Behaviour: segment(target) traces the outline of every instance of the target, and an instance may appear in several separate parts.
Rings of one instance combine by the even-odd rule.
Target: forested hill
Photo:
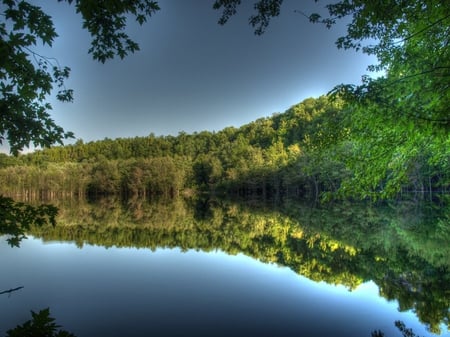
[[[448,191],[450,183],[449,166],[448,134],[432,132],[426,128],[417,133],[422,137],[410,139],[411,144],[393,142],[395,136],[403,134],[402,124],[394,120],[389,131],[390,139],[380,138],[375,148],[371,142],[360,142],[361,124],[354,122],[352,109],[339,99],[322,96],[316,99],[309,98],[282,113],[260,119],[239,128],[229,127],[217,132],[181,133],[177,136],[157,136],[111,139],[86,143],[80,140],[73,145],[55,147],[16,157],[11,157],[4,155],[0,157],[0,182],[3,193],[13,195],[29,193],[40,194],[83,194],[87,193],[104,194],[118,193],[135,194],[160,194],[175,195],[184,190],[213,190],[217,192],[277,196],[284,194],[299,194],[313,196],[336,194],[360,198],[390,198],[407,191],[423,192]],[[372,121],[366,128],[376,128]],[[358,137],[353,136],[353,130],[358,130]],[[389,127],[384,120],[383,128]],[[374,157],[369,156],[372,150]]]
[[[311,121],[331,105],[325,96],[316,99],[310,98],[292,107],[284,113],[278,113],[268,118],[262,118],[239,128],[228,127],[218,132],[203,131],[191,134],[181,132],[176,136],[156,136],[152,134],[146,137],[107,139],[85,143],[80,139],[73,145],[53,147],[19,157],[19,162],[24,164],[41,165],[48,163],[75,162],[98,160],[99,158],[111,160],[124,160],[128,159],[183,156],[187,156],[194,160],[201,155],[218,155],[222,157],[226,155],[232,155],[232,152],[246,148],[266,150],[278,143],[282,143],[285,148],[301,142],[307,132],[311,131]]]

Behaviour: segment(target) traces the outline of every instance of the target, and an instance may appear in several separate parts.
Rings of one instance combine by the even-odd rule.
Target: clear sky
[[[35,0],[52,16],[59,36],[52,49],[43,51],[47,56],[56,57],[62,65],[72,68],[71,77],[65,84],[75,92],[74,103],[52,102],[54,109],[52,116],[65,130],[74,132],[76,137],[88,141],[109,138],[155,135],[176,135],[182,131],[189,133],[202,130],[217,131],[229,126],[238,127],[259,118],[282,112],[307,97],[317,97],[341,83],[358,83],[372,60],[361,53],[338,50],[333,42],[344,33],[345,23],[330,30],[320,25],[314,25],[293,10],[299,9],[308,12],[318,11],[324,2],[315,5],[314,1],[284,0],[280,17],[273,19],[265,35],[255,36],[247,18],[253,13],[253,1],[244,0],[237,15],[224,26],[216,24],[221,13],[212,9],[213,0],[159,0],[161,9],[143,27],[133,24],[129,30],[130,36],[140,44],[142,50],[122,60],[118,59],[102,64],[94,61],[88,53],[91,38],[81,27],[81,18],[75,14],[74,7],[63,3]]]

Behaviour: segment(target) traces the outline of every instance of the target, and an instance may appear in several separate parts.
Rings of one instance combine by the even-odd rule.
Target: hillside
[[[197,190],[246,195],[280,196],[290,194],[314,197],[336,195],[364,198],[394,197],[400,193],[411,191],[429,192],[438,191],[447,191],[449,187],[448,158],[445,145],[449,137],[422,138],[428,144],[415,144],[416,154],[408,157],[396,167],[399,155],[395,152],[393,158],[379,160],[379,165],[385,165],[384,177],[360,177],[358,171],[366,159],[376,168],[377,162],[361,156],[362,150],[352,135],[351,111],[342,100],[322,96],[316,99],[311,98],[293,106],[285,112],[262,118],[238,128],[229,127],[217,132],[204,131],[192,134],[181,132],[176,136],[157,136],[111,139],[85,143],[79,139],[75,144],[50,148],[17,157],[2,156],[0,162],[0,180],[3,193],[9,195],[110,194],[143,195],[164,194],[172,197],[186,190]]]

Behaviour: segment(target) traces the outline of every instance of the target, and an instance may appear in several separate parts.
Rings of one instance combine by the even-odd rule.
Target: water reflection
[[[95,202],[64,200],[59,206],[61,211],[57,227],[33,228],[31,234],[47,242],[69,241],[84,249],[74,252],[70,245],[51,244],[42,258],[53,261],[46,272],[36,267],[35,274],[40,274],[56,287],[62,289],[58,296],[70,297],[71,289],[79,291],[74,307],[82,306],[86,297],[99,299],[87,309],[98,321],[120,321],[120,317],[109,317],[100,314],[109,307],[117,307],[113,315],[130,310],[137,321],[145,321],[145,314],[154,317],[156,322],[168,322],[162,318],[173,316],[186,327],[205,326],[205,331],[224,321],[220,329],[231,332],[222,317],[245,326],[244,318],[235,316],[243,312],[255,312],[254,321],[246,315],[247,326],[257,326],[269,316],[278,320],[279,326],[272,321],[273,332],[287,332],[288,328],[306,331],[306,321],[311,329],[332,335],[333,331],[325,331],[322,324],[311,324],[329,314],[327,322],[335,321],[335,326],[349,324],[353,314],[362,320],[361,309],[372,319],[383,317],[387,321],[370,325],[370,329],[391,330],[397,308],[394,301],[390,312],[373,314],[378,307],[368,301],[342,307],[342,302],[353,301],[347,296],[332,297],[330,292],[352,290],[357,295],[369,284],[378,285],[381,296],[388,300],[397,300],[400,311],[413,310],[419,319],[435,334],[449,325],[449,243],[448,209],[407,205],[377,207],[337,204],[321,209],[291,201],[277,209],[271,206],[202,200],[189,203],[181,199],[168,203],[136,199],[132,200],[103,199]],[[282,274],[288,271],[297,278],[295,282],[288,283],[285,276],[277,280],[280,268],[275,266],[284,266]],[[253,267],[250,257],[269,264],[270,271]],[[155,252],[150,257],[145,250],[134,250],[130,259],[130,251],[111,247],[149,248]],[[92,289],[78,289],[77,284],[92,284]],[[143,300],[149,307],[131,309]],[[56,265],[66,273],[62,279],[58,277]],[[368,324],[360,324],[367,330],[359,336],[369,336]],[[264,285],[264,297],[258,290],[255,284]],[[318,289],[316,282],[333,285]],[[266,308],[270,313],[263,314],[254,308]],[[303,278],[302,285],[298,290],[298,274]],[[92,246],[109,247],[108,252],[99,249]],[[104,261],[95,261],[94,256],[103,256]],[[118,303],[114,299],[116,293],[122,294]],[[186,315],[197,310],[197,316]],[[237,298],[244,298],[236,303],[230,303]],[[282,311],[284,315],[275,314],[274,310]],[[37,244],[32,240],[25,245]],[[235,282],[244,279],[249,283]]]

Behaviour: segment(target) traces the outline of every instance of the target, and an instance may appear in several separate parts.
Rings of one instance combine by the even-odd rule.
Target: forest
[[[406,194],[425,195],[448,192],[450,184],[449,81],[450,75],[448,39],[450,15],[445,1],[416,0],[377,2],[340,2],[325,5],[325,14],[296,12],[312,23],[331,28],[344,18],[349,19],[345,33],[335,41],[337,48],[355,50],[376,58],[359,84],[338,84],[321,97],[307,99],[287,110],[242,126],[231,126],[217,132],[204,131],[191,134],[181,132],[177,135],[139,137],[127,139],[108,139],[85,143],[80,138],[75,144],[63,146],[65,140],[75,136],[56,124],[49,113],[52,108],[47,97],[57,90],[56,99],[63,102],[73,102],[73,91],[65,86],[71,69],[32,51],[38,41],[50,46],[58,35],[51,17],[39,7],[24,2],[4,1],[6,23],[0,24],[0,33],[5,46],[0,51],[3,61],[0,70],[0,143],[8,142],[12,156],[1,154],[0,159],[0,186],[2,194],[22,198],[49,197],[59,195],[174,195],[210,192],[218,194],[258,195],[277,198],[293,195],[325,200],[336,198],[377,200],[399,198]],[[108,5],[89,6],[89,1],[76,1],[74,5],[92,39],[89,51],[93,59],[103,63],[116,57],[122,58],[139,50],[139,45],[126,34],[127,20],[134,18],[140,26],[161,9],[157,2],[138,1],[116,6],[112,0]],[[271,20],[280,15],[282,0],[261,0],[254,3],[254,14],[248,19],[256,35],[263,35]],[[216,0],[212,7],[222,13],[218,23],[223,25],[238,12],[240,1]],[[43,149],[25,155],[19,153],[30,144]]]
[[[322,14],[297,12],[311,22],[331,28],[346,19],[346,32],[336,40],[337,48],[354,50],[377,58],[359,84],[338,84],[323,96],[307,99],[283,111],[241,126],[231,126],[215,132],[205,131],[188,134],[109,139],[63,145],[66,140],[75,137],[52,120],[49,95],[62,102],[73,102],[73,91],[65,85],[71,68],[61,66],[57,60],[37,54],[34,49],[38,43],[51,46],[58,35],[51,17],[38,6],[26,1],[3,0],[0,27],[0,144],[8,144],[12,154],[0,154],[0,234],[6,234],[9,245],[16,246],[29,234],[47,240],[66,240],[92,245],[154,248],[162,246],[205,250],[220,249],[230,254],[242,252],[259,260],[286,266],[311,279],[353,288],[368,280],[376,282],[384,299],[398,299],[399,310],[413,310],[432,332],[439,333],[441,323],[448,325],[448,254],[450,171],[450,47],[450,15],[447,2],[426,0],[342,1],[326,4]],[[139,50],[139,45],[126,34],[127,20],[134,20],[141,25],[161,9],[156,1],[115,1],[57,1],[72,6],[92,40],[88,53],[98,62],[124,57]],[[255,13],[248,19],[256,35],[263,35],[271,20],[280,14],[281,0],[254,0]],[[222,25],[238,12],[239,0],[216,0],[212,6],[222,14],[218,23]],[[270,201],[271,208],[263,210],[223,201],[236,196]],[[318,208],[304,208],[297,198],[291,205],[291,196],[314,202]],[[158,197],[172,199],[170,206],[152,202]],[[428,208],[415,207],[417,199],[431,201]],[[27,155],[20,152],[31,144],[38,149]],[[57,202],[76,202],[76,208],[65,207]],[[192,203],[196,212],[189,213],[183,203]],[[101,206],[95,209],[87,200],[100,200]],[[57,205],[34,205],[45,200]],[[413,200],[406,208],[400,201]],[[298,221],[306,213],[308,221]],[[392,216],[392,209],[402,216]]]
[[[210,192],[219,195],[260,196],[278,198],[290,196],[318,199],[342,198],[353,199],[393,199],[408,195],[428,195],[450,191],[450,136],[446,133],[436,133],[426,127],[421,134],[415,130],[405,133],[404,125],[396,124],[391,126],[389,142],[376,145],[363,143],[354,138],[353,112],[339,96],[325,95],[318,98],[309,98],[287,110],[237,128],[229,127],[217,132],[205,131],[192,134],[181,132],[176,136],[154,136],[104,140],[85,143],[81,140],[72,145],[53,147],[14,157],[3,154],[0,158],[0,182],[3,195],[25,199],[48,198],[56,196],[104,195],[141,196],[160,195],[171,196]]]

